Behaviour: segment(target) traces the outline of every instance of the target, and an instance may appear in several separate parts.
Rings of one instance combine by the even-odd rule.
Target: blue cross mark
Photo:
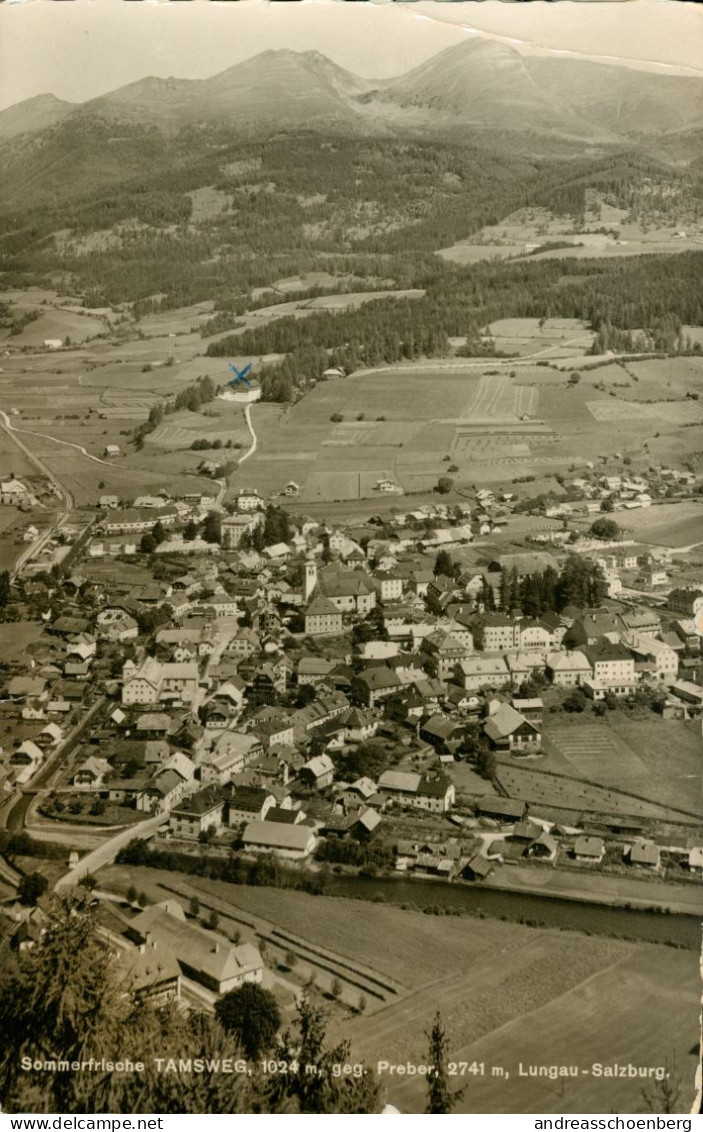
[[[250,387],[250,382],[247,378],[247,374],[252,370],[252,363],[249,363],[240,370],[233,364],[229,363],[229,368],[236,376],[230,380],[229,385],[233,386],[242,381],[247,387]]]

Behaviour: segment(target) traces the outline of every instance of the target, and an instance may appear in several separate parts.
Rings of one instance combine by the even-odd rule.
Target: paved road
[[[46,761],[25,787],[23,793],[11,807],[5,807],[0,813],[0,824],[14,832],[20,831],[24,828],[28,811],[38,791],[47,784],[57,768],[62,758],[70,753],[78,743],[83,733],[99,710],[105,703],[105,697],[100,697],[72,729],[54,751],[50,753]]]
[[[98,848],[94,850],[81,859],[78,864],[57,881],[54,887],[54,891],[59,892],[76,885],[81,878],[94,873],[103,866],[113,863],[118,852],[122,848],[135,838],[148,838],[162,825],[168,821],[169,813],[164,813],[121,831]]]

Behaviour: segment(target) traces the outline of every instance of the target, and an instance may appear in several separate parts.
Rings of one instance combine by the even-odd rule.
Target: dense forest
[[[360,367],[420,357],[440,356],[449,352],[449,337],[466,336],[467,344],[462,353],[484,355],[488,346],[480,331],[494,320],[507,317],[584,318],[596,333],[595,353],[608,349],[670,351],[686,349],[680,326],[703,324],[703,294],[699,286],[703,271],[703,253],[689,252],[674,256],[658,255],[612,259],[519,261],[499,264],[483,262],[468,269],[451,269],[428,281],[424,298],[415,299],[378,299],[351,310],[335,313],[321,311],[303,319],[287,316],[260,328],[238,332],[210,343],[206,351],[209,356],[286,353],[285,362],[265,368],[261,374],[264,399],[288,401],[295,385],[320,376],[330,364],[341,365],[349,372]]]
[[[57,126],[36,156],[29,146],[5,147],[5,205],[0,204],[0,267],[8,286],[67,284],[92,307],[145,301],[169,308],[211,299],[223,310],[240,311],[250,305],[250,291],[293,273],[323,270],[333,275],[392,280],[395,287],[421,286],[444,266],[431,254],[524,207],[543,207],[583,227],[588,194],[597,191],[608,202],[637,212],[697,215],[701,205],[701,172],[675,170],[636,153],[530,159],[499,146],[436,142],[296,136],[247,143],[221,129],[184,130],[167,144],[159,132],[131,125],[113,137],[104,122],[89,120]],[[196,214],[193,195],[206,185],[216,192],[213,207]],[[52,178],[28,178],[35,160],[46,163],[56,151]],[[113,234],[110,246],[89,246],[81,241],[92,232]],[[20,184],[30,185],[31,192],[19,194]]]

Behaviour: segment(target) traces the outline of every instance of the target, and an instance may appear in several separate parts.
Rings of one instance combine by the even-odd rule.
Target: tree
[[[577,385],[581,379],[581,374],[577,371],[573,371],[570,375],[568,380],[570,385],[573,386]]]
[[[210,510],[207,515],[203,525],[202,536],[205,541],[215,544],[221,542],[221,518],[218,512]]]
[[[140,549],[143,554],[152,554],[155,552],[157,544],[152,534],[147,532],[142,537],[140,541]]]
[[[290,950],[286,952],[285,959],[285,964],[288,969],[291,970],[297,965],[297,955]]]
[[[0,968],[0,1048],[4,1049],[0,1070],[0,1094],[5,1112],[130,1112],[153,1111],[161,1113],[250,1112],[257,1102],[249,1081],[239,1074],[171,1074],[158,1072],[154,1058],[166,1057],[241,1058],[241,1049],[210,1015],[195,1011],[184,1015],[176,1004],[157,1009],[134,994],[115,962],[114,949],[98,935],[96,916],[86,897],[77,893],[62,899],[55,898],[48,908],[44,936],[31,948]],[[68,1064],[94,1059],[95,1071],[29,1074],[20,1067],[23,1056],[35,1060],[55,1059],[58,1051]],[[143,1073],[116,1074],[100,1070],[101,1059],[116,1060],[128,1058],[145,1063]]]
[[[209,915],[207,921],[207,928],[213,931],[217,929],[220,921],[220,917],[216,910],[212,910]]]
[[[440,550],[436,556],[433,571],[435,577],[444,576],[451,577],[454,565],[451,555],[445,550]]]
[[[192,896],[189,902],[189,913],[191,917],[196,918],[199,916],[201,907],[200,902],[197,896]]]
[[[591,526],[589,532],[593,537],[603,540],[614,540],[618,538],[621,532],[618,524],[612,519],[601,518],[596,520]]]
[[[18,888],[18,899],[20,903],[26,906],[35,906],[40,898],[48,889],[48,879],[39,873],[35,872],[26,875],[21,878]]]
[[[339,999],[342,993],[342,984],[338,978],[333,978],[330,988],[330,991],[334,999]]]
[[[183,536],[186,541],[193,541],[198,535],[198,525],[191,519],[186,525],[183,532]]]
[[[248,1058],[254,1060],[272,1047],[280,1026],[281,1020],[275,997],[272,993],[253,983],[244,983],[242,986],[222,996],[215,1005],[216,1016],[226,1032],[234,1035],[241,1044]]]
[[[264,1111],[277,1112],[297,1112],[309,1114],[355,1114],[378,1113],[381,1105],[379,1084],[373,1070],[361,1065],[359,1075],[340,1075],[335,1067],[351,1063],[351,1045],[347,1039],[333,1048],[327,1048],[325,1018],[323,1012],[312,1004],[310,995],[312,987],[308,984],[303,991],[298,1006],[297,1034],[285,1032],[281,1058],[289,1063],[288,1074],[271,1075],[266,1079],[269,1087],[268,1106]],[[317,1067],[314,1073],[306,1071],[310,1065]]]
[[[448,494],[452,489],[454,485],[454,481],[452,477],[444,475],[439,477],[434,490],[440,494]]]
[[[155,544],[157,546],[164,542],[167,538],[167,534],[163,523],[159,520],[157,520],[152,529],[151,534]]]
[[[448,1083],[446,1059],[447,1054],[446,1036],[439,1011],[436,1012],[431,1032],[426,1035],[428,1039],[428,1070],[426,1077],[428,1084],[426,1114],[450,1114],[463,1094],[463,1090],[451,1091]]]
[[[587,699],[585,694],[579,689],[575,689],[564,701],[563,706],[564,710],[569,713],[580,713],[584,712],[587,704]]]
[[[130,885],[127,891],[126,896],[127,901],[131,903],[135,902],[137,898],[137,890],[134,885]]]
[[[296,697],[296,707],[301,708],[306,707],[316,699],[317,695],[314,685],[310,684],[304,684],[299,687]]]
[[[643,1087],[641,1093],[645,1112],[652,1113],[674,1114],[682,1112],[681,1091],[681,1077],[668,1065],[662,1078],[655,1078]]]
[[[5,571],[0,572],[0,608],[4,608],[9,604],[11,596],[11,583],[9,571],[5,570]]]

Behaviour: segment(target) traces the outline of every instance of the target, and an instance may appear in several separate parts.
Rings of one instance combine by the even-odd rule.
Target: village
[[[703,834],[698,806],[672,751],[669,794],[657,788],[657,759],[630,781],[632,754],[608,721],[627,717],[667,748],[672,738],[657,740],[656,728],[687,727],[703,714],[698,616],[703,608],[703,586],[677,584],[673,554],[621,539],[610,514],[635,500],[641,507],[698,489],[693,476],[662,470],[657,486],[643,477],[581,476],[566,486],[579,501],[538,507],[561,528],[532,536],[533,548],[498,554],[479,569],[463,563],[468,549],[525,514],[511,493],[480,490],[470,502],[433,503],[356,527],[335,527],[293,516],[246,487],[227,509],[213,496],[137,498],[130,507],[104,495],[86,527],[66,528],[12,579],[4,610],[7,621],[35,622],[34,640],[7,660],[1,710],[3,818],[9,830],[36,830],[65,842],[76,829],[132,832],[155,852],[275,858],[298,870],[431,876],[459,882],[528,886],[536,870],[550,869],[569,896],[611,900],[597,878],[620,878],[620,903],[669,907],[703,877]],[[90,872],[91,855],[72,853],[74,881]],[[41,560],[62,550],[49,571]]]

